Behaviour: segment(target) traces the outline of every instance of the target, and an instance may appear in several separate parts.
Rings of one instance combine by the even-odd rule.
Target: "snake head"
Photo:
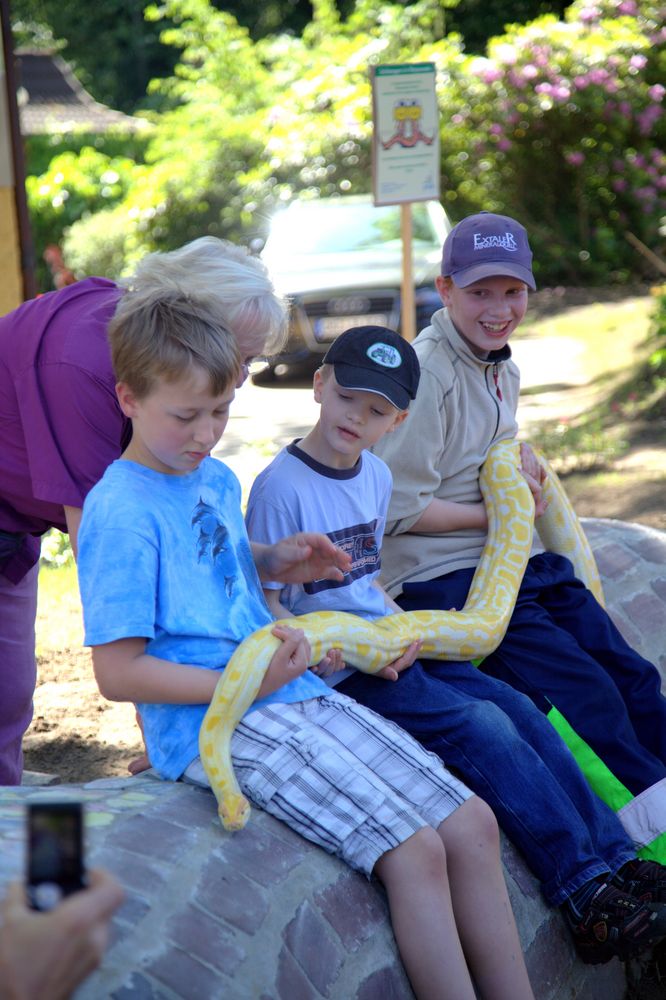
[[[234,832],[243,829],[247,823],[251,812],[250,806],[246,798],[239,794],[233,794],[228,795],[220,802],[218,810],[223,827],[230,832]]]

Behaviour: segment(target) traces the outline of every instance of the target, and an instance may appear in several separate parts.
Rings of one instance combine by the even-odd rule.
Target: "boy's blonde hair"
[[[211,236],[197,239],[174,251],[149,254],[139,262],[132,275],[119,283],[126,290],[117,307],[116,315],[120,320],[136,308],[178,295],[201,308],[219,324],[237,335],[247,330],[265,335],[264,351],[268,354],[277,353],[284,344],[286,329],[287,305],[284,299],[276,293],[266,266],[244,248]]]
[[[212,395],[220,395],[238,380],[242,361],[236,338],[219,321],[219,316],[177,291],[162,292],[160,297],[148,296],[135,300],[130,292],[130,307],[117,311],[108,328],[113,367],[118,382],[125,383],[138,399],[145,398],[153,389],[157,380],[161,378],[169,382],[185,377],[194,365],[209,374]]]

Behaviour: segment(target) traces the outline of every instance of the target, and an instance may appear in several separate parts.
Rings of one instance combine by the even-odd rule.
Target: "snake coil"
[[[515,442],[499,442],[491,448],[479,478],[488,518],[487,540],[464,607],[461,611],[416,611],[393,614],[371,622],[352,614],[322,611],[298,617],[298,625],[305,633],[312,650],[311,665],[317,664],[331,647],[341,648],[344,661],[372,674],[400,656],[411,642],[423,639],[422,654],[433,659],[464,660],[488,655],[499,645],[507,629],[532,547],[534,524],[534,503],[528,486],[520,472],[519,445]],[[273,622],[254,632],[239,645],[222,673],[199,732],[200,757],[217,801],[222,824],[228,831],[244,828],[251,810],[234,776],[230,747],[234,728],[254,701],[266,669],[281,641],[272,635]],[[576,573],[603,604],[603,596],[596,565],[585,535],[557,476],[549,467],[543,455],[536,453],[549,474],[543,487],[548,508],[538,521],[538,533],[545,548],[571,558]]]

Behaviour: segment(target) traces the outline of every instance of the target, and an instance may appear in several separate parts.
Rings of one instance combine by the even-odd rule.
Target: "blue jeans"
[[[484,675],[469,662],[421,661],[406,670],[392,683],[357,671],[338,685],[339,690],[403,727],[426,748],[438,754],[448,767],[458,771],[468,786],[490,805],[507,835],[521,851],[541,883],[542,892],[549,903],[558,906],[587,881],[600,874],[615,871],[636,854],[633,845],[614,813],[592,792],[567,747],[531,700],[502,682]]]
[[[661,678],[656,668],[628,645],[610,618],[585,585],[575,577],[570,560],[547,551],[530,559],[523,579],[509,627],[499,648],[483,660],[481,671],[531,697],[539,707],[544,699],[556,706],[570,724],[634,796],[666,778],[666,699],[660,694]],[[461,570],[431,581],[405,584],[399,603],[406,610],[463,607],[474,571]]]

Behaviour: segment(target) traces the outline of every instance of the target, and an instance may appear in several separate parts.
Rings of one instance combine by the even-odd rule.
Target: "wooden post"
[[[16,101],[16,84],[8,0],[0,0],[0,271],[3,279],[0,283],[0,315],[14,309],[25,299],[35,295],[31,239],[26,200],[23,154]]]
[[[401,330],[402,336],[409,341],[413,341],[416,335],[414,286],[412,262],[412,223],[411,202],[401,203],[402,268],[401,319]]]

